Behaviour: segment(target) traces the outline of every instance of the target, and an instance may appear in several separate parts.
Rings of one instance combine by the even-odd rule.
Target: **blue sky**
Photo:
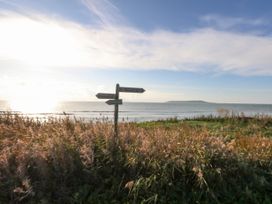
[[[141,95],[129,94],[123,97],[127,101],[203,100],[215,102],[258,103],[272,103],[272,22],[272,1],[235,0],[221,1],[216,0],[196,1],[173,0],[169,1],[157,0],[56,0],[0,0],[0,72],[0,99],[7,100],[19,100],[25,96],[55,98],[59,100],[95,100],[96,92],[113,92],[116,81],[125,86],[138,86],[143,87],[148,91]]]

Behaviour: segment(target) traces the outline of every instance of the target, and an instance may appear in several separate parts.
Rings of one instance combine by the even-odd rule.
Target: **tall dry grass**
[[[171,128],[164,126],[141,127],[134,123],[120,123],[119,139],[117,149],[113,144],[112,139],[113,131],[111,123],[105,122],[92,122],[88,123],[78,120],[62,119],[58,120],[50,119],[45,122],[9,114],[0,115],[0,203],[236,203],[272,203],[272,139],[258,134],[243,135],[238,132],[236,136],[231,139],[219,134],[213,135],[207,127],[195,128],[184,121]],[[266,118],[266,122],[271,122],[272,118]]]

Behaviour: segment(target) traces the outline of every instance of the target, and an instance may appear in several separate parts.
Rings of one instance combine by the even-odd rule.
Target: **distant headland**
[[[168,101],[165,103],[173,103],[177,104],[182,103],[199,103],[197,104],[202,103],[210,103],[212,102],[208,102],[201,100],[187,100],[185,101]]]

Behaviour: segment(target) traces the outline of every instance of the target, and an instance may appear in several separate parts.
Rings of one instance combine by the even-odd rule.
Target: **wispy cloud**
[[[118,8],[108,0],[81,0],[81,1],[88,9],[91,13],[97,16],[102,24],[108,26],[112,26],[122,24],[123,26],[126,22],[127,23],[125,19],[121,14]]]
[[[50,67],[55,68],[65,68],[67,67],[76,69],[81,68],[125,69],[144,70],[157,69],[198,72],[231,73],[242,75],[272,75],[272,62],[271,58],[272,48],[272,38],[268,36],[261,36],[250,34],[217,30],[213,28],[206,28],[196,29],[186,33],[163,30],[156,30],[152,32],[144,32],[123,22],[124,19],[117,8],[106,0],[99,1],[91,0],[81,0],[101,21],[101,26],[84,26],[80,24],[63,19],[51,18],[45,15],[38,14],[24,15],[8,11],[0,11],[0,65],[11,66],[15,63],[42,69]]]
[[[264,26],[269,24],[269,23],[266,19],[260,18],[254,19],[250,19],[239,17],[230,17],[213,14],[208,14],[210,15],[207,15],[200,17],[200,20],[208,26],[215,26],[219,28],[226,29],[233,28],[239,26],[254,26],[252,27],[260,26]]]

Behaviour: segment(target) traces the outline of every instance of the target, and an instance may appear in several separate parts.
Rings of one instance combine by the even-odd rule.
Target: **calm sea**
[[[268,105],[260,104],[225,104],[215,103],[197,102],[180,102],[172,103],[174,102],[158,103],[138,103],[126,102],[118,108],[120,109],[119,116],[120,120],[131,121],[146,121],[164,119],[176,117],[179,119],[196,117],[199,116],[218,115],[220,109],[225,109],[234,112],[235,114],[239,114],[243,113],[247,116],[260,115],[268,115],[272,116],[272,104]],[[50,112],[25,113],[21,113],[20,110],[11,110],[7,102],[0,101],[0,111],[5,111],[10,110],[16,112],[14,113],[23,114],[32,117],[36,117],[45,119],[49,117],[63,117],[68,114],[71,117],[80,118],[86,120],[107,119],[112,120],[114,107],[106,104],[103,102],[62,102]]]

